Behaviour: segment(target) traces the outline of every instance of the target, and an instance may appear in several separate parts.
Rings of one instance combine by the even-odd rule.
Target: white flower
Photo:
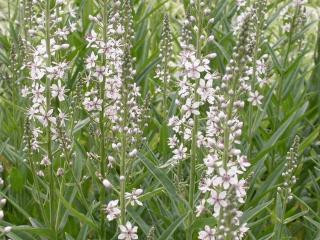
[[[138,239],[138,237],[137,233],[138,227],[136,226],[131,226],[133,225],[129,222],[127,222],[126,225],[120,225],[119,227],[121,232],[118,236],[118,239],[123,240],[133,240]]]
[[[211,228],[207,225],[206,225],[204,229],[205,230],[200,231],[199,234],[198,239],[203,240],[215,240],[215,236],[214,236],[216,232],[216,230]]]
[[[51,162],[48,156],[46,156],[41,160],[40,164],[44,166],[48,166],[51,165]]]
[[[125,193],[126,200],[127,199],[128,199],[131,205],[134,206],[136,204],[140,206],[143,206],[142,202],[138,200],[139,196],[143,193],[143,190],[141,189],[133,189],[132,193]]]
[[[212,190],[212,179],[210,178],[202,178],[200,183],[199,186],[199,190],[203,193],[204,193],[208,192]]]
[[[101,66],[97,66],[96,69],[96,70],[94,74],[95,78],[96,76],[98,80],[100,82],[102,82],[105,75],[105,71],[106,71],[105,67]]]
[[[222,186],[223,184],[224,189],[227,189],[231,186],[229,185],[233,185],[237,184],[238,181],[237,176],[237,169],[236,167],[232,167],[226,171],[224,168],[219,168],[219,175],[221,176],[217,178],[222,178],[218,181],[221,181]]]
[[[226,196],[226,191],[220,192],[216,192],[214,189],[213,191],[212,189],[211,194],[207,201],[210,204],[214,206],[214,212],[217,214],[219,214],[221,206],[222,207],[226,207],[227,205],[227,201],[225,200]]]
[[[241,169],[242,170],[244,171],[251,165],[248,160],[245,156],[241,156],[239,157],[238,158],[238,163]]]
[[[63,110],[59,109],[58,108],[59,114],[58,116],[60,121],[61,126],[65,126],[65,121],[67,120],[67,116],[66,113],[65,113],[61,111]]]
[[[187,148],[183,146],[183,145],[182,143],[179,147],[174,150],[173,151],[173,155],[174,153],[173,159],[178,160],[182,160],[186,158],[186,156]]]
[[[178,142],[177,136],[176,135],[172,135],[174,136],[170,137],[168,141],[170,143],[168,143],[170,148],[173,149],[177,146]]]
[[[34,103],[40,103],[44,102],[45,99],[44,95],[45,87],[39,84],[34,84],[31,91],[33,96],[32,101]]]
[[[253,92],[250,92],[249,95],[248,101],[252,103],[253,106],[257,106],[262,104],[261,100],[263,99],[263,96],[259,95],[259,92],[257,91]]]
[[[199,205],[196,206],[196,217],[198,217],[206,210],[205,205],[206,202],[205,199],[202,199]]]
[[[53,84],[51,87],[51,91],[52,97],[58,97],[59,101],[61,102],[65,100],[65,90],[64,86],[61,85],[61,81],[59,80],[58,79],[58,84]]]
[[[197,91],[197,92],[200,96],[202,101],[207,101],[207,100],[210,96],[211,100],[210,103],[211,103],[213,99],[212,100],[213,90],[212,85],[212,81],[205,81],[204,79],[200,79],[199,83],[199,87]]]
[[[239,230],[239,239],[241,239],[245,236],[246,232],[250,229],[248,228],[246,223],[245,223],[242,225],[241,226]]]
[[[3,231],[4,233],[8,233],[11,232],[12,228],[11,226],[8,226],[4,227]]]
[[[204,71],[205,69],[201,64],[200,60],[198,59],[191,59],[191,62],[187,61],[185,64],[185,67],[187,72],[187,76],[194,79],[199,79],[200,77],[200,73]]]
[[[86,60],[86,68],[89,69],[90,69],[96,66],[96,61],[98,58],[99,57],[95,55],[94,52],[91,52],[91,54]]]
[[[25,97],[30,93],[28,87],[26,86],[24,86],[21,91],[21,96],[24,97]]]
[[[210,154],[205,158],[203,159],[204,163],[208,169],[207,172],[207,174],[211,174],[213,172],[214,168],[214,167],[216,164],[218,160],[218,157],[215,155]]]
[[[54,109],[50,109],[50,110],[46,112],[44,108],[42,107],[40,107],[39,112],[40,115],[38,115],[36,116],[38,120],[42,123],[44,127],[47,127],[49,122],[49,121],[54,124],[56,123],[56,118],[52,116],[53,110]]]
[[[108,204],[104,209],[107,215],[108,222],[109,221],[111,221],[118,218],[120,216],[121,212],[122,211],[118,208],[118,204],[119,200],[113,200],[108,203]]]
[[[246,181],[243,179],[241,179],[236,185],[235,183],[235,187],[237,198],[238,196],[238,200],[240,203],[244,203],[243,197],[247,196],[246,195],[246,191],[245,187]]]
[[[186,101],[186,102],[182,107],[181,109],[185,112],[185,117],[187,118],[191,116],[191,114],[199,115],[200,113],[198,109],[200,105],[200,102],[192,102],[194,101],[190,98],[189,97]]]
[[[33,119],[36,115],[37,113],[38,115],[39,110],[35,108],[32,106],[28,109],[27,114],[29,119]]]
[[[178,117],[174,116],[170,118],[168,122],[168,126],[172,127],[175,132],[179,132],[180,127],[181,123],[181,122]]]
[[[97,34],[93,29],[89,35],[87,35],[86,39],[88,42],[88,46],[95,42],[97,39]]]

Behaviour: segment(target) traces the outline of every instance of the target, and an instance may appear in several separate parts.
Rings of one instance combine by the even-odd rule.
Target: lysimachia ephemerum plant
[[[86,36],[89,51],[86,61],[86,91],[83,104],[90,117],[92,128],[96,129],[97,134],[96,141],[100,141],[100,152],[87,152],[90,158],[100,163],[96,174],[101,183],[100,200],[102,205],[106,199],[103,195],[108,191],[114,193],[116,199],[109,199],[107,204],[102,206],[103,217],[109,222],[118,219],[120,231],[118,239],[137,239],[137,228],[127,218],[127,208],[136,205],[142,206],[139,196],[143,193],[143,189],[127,189],[127,183],[135,160],[142,140],[142,130],[145,124],[147,107],[141,104],[140,88],[134,82],[134,61],[131,55],[132,43],[134,36],[131,5],[129,1],[115,1],[109,4],[105,0],[102,4],[102,16],[89,16],[95,28]],[[105,225],[101,224],[102,232]],[[112,10],[108,12],[110,5]]]
[[[25,22],[25,33],[24,40],[26,52],[25,64],[29,74],[24,81],[24,87],[22,88],[21,95],[26,98],[29,105],[26,116],[25,133],[24,139],[25,143],[25,157],[31,170],[33,176],[35,189],[37,193],[37,202],[41,210],[43,219],[45,222],[49,223],[53,230],[58,227],[56,223],[61,215],[61,202],[56,200],[56,188],[61,194],[65,187],[65,173],[69,171],[73,161],[71,131],[73,123],[68,121],[69,117],[72,113],[69,108],[71,102],[67,95],[66,85],[68,72],[71,64],[66,60],[66,56],[71,50],[67,41],[68,36],[76,29],[77,16],[72,5],[68,5],[63,1],[56,1],[54,5],[50,0],[33,1],[32,7],[29,3],[27,10],[33,12],[26,15]],[[49,183],[48,194],[51,198],[48,202],[50,211],[49,216],[46,215],[44,209],[44,203],[41,197],[42,192],[44,191],[39,183],[38,177],[42,178]]]
[[[169,145],[173,150],[173,157],[163,166],[174,166],[185,160],[190,159],[190,168],[189,201],[190,207],[194,209],[195,162],[202,156],[197,153],[199,148],[205,154],[203,162],[206,169],[203,173],[198,187],[202,193],[196,209],[196,216],[206,213],[211,213],[217,220],[217,226],[205,226],[204,230],[199,232],[199,239],[242,239],[248,229],[245,223],[241,222],[242,211],[240,209],[245,200],[246,192],[246,180],[242,175],[250,165],[245,154],[242,152],[241,145],[243,122],[240,117],[240,113],[245,105],[245,101],[254,106],[260,106],[262,98],[259,92],[255,89],[263,79],[256,76],[257,82],[251,83],[252,75],[254,74],[261,76],[265,74],[265,68],[261,67],[257,74],[252,68],[264,60],[258,59],[253,60],[256,49],[258,29],[261,32],[260,25],[256,26],[257,18],[261,16],[260,12],[264,10],[265,4],[257,3],[249,7],[244,5],[239,7],[239,11],[234,32],[238,39],[237,44],[233,51],[232,57],[222,77],[210,67],[210,60],[215,57],[215,52],[204,55],[201,51],[205,38],[200,32],[203,23],[202,14],[205,10],[204,5],[200,2],[196,3],[197,11],[201,13],[195,17],[191,16],[185,21],[182,40],[182,51],[180,55],[178,82],[178,89],[180,112],[169,119],[169,124],[172,128],[174,133],[169,140]],[[192,225],[193,217],[190,216],[188,226]],[[200,108],[206,109],[205,115],[200,113]],[[208,41],[214,41],[214,36],[209,36]],[[192,232],[188,231],[187,236],[192,237]],[[196,44],[192,43],[193,38],[197,39]],[[193,35],[191,29],[195,31],[195,38]]]

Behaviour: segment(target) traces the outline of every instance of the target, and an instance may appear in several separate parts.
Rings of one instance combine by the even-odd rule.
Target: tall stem
[[[104,76],[102,81],[99,86],[100,98],[102,101],[102,107],[99,116],[99,126],[101,135],[100,140],[100,168],[101,178],[105,178],[106,165],[105,163],[106,159],[105,138],[105,84],[105,76]],[[107,37],[107,0],[105,0],[103,4],[103,39],[104,43],[106,43]],[[105,237],[105,233],[106,233],[104,228],[105,222],[105,217],[103,211],[101,211],[101,220],[100,231],[102,239],[106,238]],[[100,204],[103,204],[105,200],[105,189],[102,184],[100,187]],[[104,54],[103,56],[103,66],[107,65],[106,64],[106,58]]]
[[[124,132],[125,124],[127,121],[127,108],[126,103],[124,106],[124,117],[122,125],[121,140],[121,150],[120,169],[120,203],[121,215],[120,222],[121,224],[125,224],[126,218],[126,203],[125,199],[126,173],[126,153],[127,149],[126,148],[127,142],[126,137]],[[126,94],[124,94],[124,102],[125,104],[127,100]]]
[[[49,201],[50,209],[50,224],[53,230],[55,230],[55,218],[54,214],[55,210],[54,208],[55,198],[54,193],[55,189],[54,178],[54,167],[52,155],[52,150],[51,127],[51,123],[52,122],[48,121],[47,130],[46,128],[47,136],[47,150],[48,158],[51,163],[50,168],[49,185],[50,189],[49,193],[50,197],[50,203]],[[51,59],[50,38],[50,0],[47,0],[46,3],[46,24],[45,22],[46,28],[46,44],[47,62],[47,66],[50,67],[51,65]],[[49,78],[47,76],[46,81],[46,111],[48,112],[50,109],[50,101],[51,97],[50,88],[51,82]]]
[[[188,217],[187,228],[187,236],[186,236],[188,240],[192,240],[192,229],[191,227],[193,222],[194,216],[193,210],[194,204],[194,198],[196,174],[195,169],[196,164],[197,160],[197,137],[199,120],[197,115],[193,115],[194,126],[193,127],[192,131],[192,135],[190,163],[190,168],[189,175],[190,179],[189,186],[189,195],[188,202],[191,209],[191,211]],[[202,16],[200,6],[200,0],[197,0],[197,11],[198,15],[197,17],[198,30],[196,40],[196,56],[198,60],[201,56],[201,44]],[[197,92],[198,86],[199,86],[199,82],[197,79],[196,85],[194,90],[195,98],[195,102],[199,102],[199,96]]]

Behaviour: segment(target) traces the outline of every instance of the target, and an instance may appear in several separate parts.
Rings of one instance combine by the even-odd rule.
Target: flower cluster
[[[191,38],[191,31],[187,28],[190,28],[192,22],[192,18],[185,20],[182,39],[182,50],[179,56],[179,62],[176,64],[178,68],[178,72],[177,76],[178,80],[178,93],[179,97],[176,103],[180,107],[181,111],[178,115],[173,116],[169,119],[168,124],[173,130],[174,134],[169,139],[169,146],[172,150],[174,155],[163,167],[170,166],[168,165],[174,166],[189,156],[189,152],[187,147],[191,142],[194,123],[193,117],[201,115],[200,114],[199,108],[206,103],[214,103],[214,95],[213,80],[217,78],[217,73],[210,72],[209,64],[211,59],[215,57],[215,54],[210,54],[200,59],[198,56],[194,45],[189,42]],[[199,131],[199,140],[203,139]]]
[[[134,61],[131,55],[132,44],[131,41],[134,36],[131,5],[129,1],[114,1],[111,12],[108,16],[108,21],[106,21],[106,13],[102,18],[102,22],[100,16],[89,16],[95,26],[87,36],[86,39],[88,43],[87,48],[89,52],[86,62],[86,90],[83,105],[92,120],[90,124],[99,128],[98,135],[100,139],[108,138],[108,145],[103,142],[98,157],[103,166],[105,161],[108,161],[107,167],[109,171],[116,171],[119,166],[120,170],[119,176],[120,194],[120,199],[112,200],[107,203],[103,208],[108,221],[110,221],[120,218],[120,232],[119,239],[137,239],[137,227],[132,226],[130,222],[125,223],[125,218],[127,205],[136,205],[143,206],[139,198],[143,191],[142,189],[133,189],[131,193],[126,192],[126,179],[132,163],[137,157],[139,146],[143,140],[142,135],[145,124],[147,107],[141,104],[141,97],[140,88],[134,81],[135,72],[134,67]],[[101,179],[104,185],[108,182],[107,186],[115,187],[106,179]],[[104,157],[104,152],[102,148],[108,149],[108,155]],[[102,178],[104,177],[103,168],[98,175]],[[103,8],[108,7],[103,4]]]
[[[42,159],[37,163],[41,166],[37,172],[38,176],[45,176],[44,169],[52,164],[51,156],[48,156],[48,152],[42,152],[41,143],[41,135],[46,132],[49,139],[55,141],[60,147],[62,157],[69,153],[71,146],[71,141],[67,135],[65,126],[67,118],[67,114],[63,111],[69,107],[66,101],[67,90],[65,86],[66,77],[69,67],[69,63],[64,60],[64,55],[70,49],[67,41],[67,37],[76,30],[76,18],[75,11],[72,6],[66,6],[63,1],[56,1],[56,7],[48,10],[50,15],[48,17],[43,10],[44,1],[35,1],[31,9],[40,15],[34,14],[32,20],[38,23],[28,30],[30,35],[36,40],[37,45],[33,46],[33,42],[29,41],[26,42],[27,46],[30,51],[30,58],[27,66],[30,72],[30,78],[31,82],[26,84],[20,93],[30,101],[30,106],[27,112],[26,137],[28,141],[26,150],[37,153],[42,155]],[[62,169],[58,169],[57,175],[62,175]],[[50,24],[50,29],[48,29],[48,24]],[[67,7],[69,8],[66,12]]]
[[[288,4],[283,8],[281,12],[281,17],[282,15],[283,19],[282,29],[285,34],[291,34],[290,32],[294,30],[301,29],[306,21],[306,9],[305,4],[308,2],[305,0],[295,0]]]
[[[245,104],[241,96],[249,95],[248,100],[252,105],[256,105],[260,104],[261,99],[258,94],[250,92],[251,88],[249,82],[252,72],[252,56],[256,42],[256,30],[254,26],[255,22],[256,12],[254,8],[247,8],[243,14],[242,24],[240,24],[238,42],[222,80],[221,85],[214,88],[214,103],[209,105],[209,109],[207,112],[206,133],[201,143],[209,151],[203,160],[206,167],[206,171],[200,182],[199,188],[204,195],[197,208],[197,215],[202,214],[209,207],[213,207],[213,214],[218,220],[217,228],[203,231],[199,233],[199,239],[206,239],[205,236],[214,232],[216,239],[223,239],[232,237],[232,239],[242,239],[245,233],[248,229],[245,223],[241,223],[242,212],[239,210],[239,206],[243,203],[246,196],[246,181],[242,176],[250,164],[240,148],[243,123],[239,116],[239,111],[243,108]]]
[[[295,173],[297,169],[299,164],[298,157],[298,149],[300,142],[300,137],[297,135],[294,139],[294,141],[291,148],[290,149],[287,154],[286,159],[285,166],[284,164],[285,169],[282,174],[283,180],[283,181],[282,185],[278,187],[278,191],[281,195],[283,197],[284,201],[287,201],[293,198],[291,194],[293,185],[296,184],[297,180]]]

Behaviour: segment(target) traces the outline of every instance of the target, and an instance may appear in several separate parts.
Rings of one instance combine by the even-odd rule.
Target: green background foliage
[[[249,223],[250,229],[247,239],[257,240],[276,239],[280,218],[286,223],[281,239],[304,239],[309,240],[320,239],[320,134],[319,116],[320,108],[320,37],[318,26],[320,3],[316,0],[307,3],[307,23],[304,28],[294,31],[290,37],[281,31],[281,20],[280,11],[289,1],[270,0],[268,7],[267,25],[264,33],[267,41],[262,48],[262,54],[269,54],[270,84],[263,89],[264,101],[250,129],[252,136],[245,136],[243,150],[249,154],[252,165],[249,171],[250,184],[248,190],[248,197],[243,207],[244,214],[243,218]],[[184,239],[186,218],[190,210],[185,200],[187,196],[187,164],[183,165],[183,179],[177,179],[165,170],[158,167],[167,160],[171,154],[166,144],[169,130],[164,123],[160,113],[159,104],[161,97],[155,94],[155,88],[160,84],[155,78],[155,68],[159,60],[159,46],[164,13],[169,15],[174,39],[174,53],[180,50],[178,38],[188,1],[158,0],[134,0],[134,23],[135,35],[133,53],[136,60],[137,75],[135,80],[142,88],[143,97],[149,96],[151,117],[145,133],[148,140],[139,156],[139,171],[130,173],[130,187],[141,187],[145,190],[142,199],[145,205],[138,209],[130,209],[128,214],[138,226],[141,239],[155,236],[149,239]],[[22,138],[24,131],[24,117],[26,105],[20,94],[21,81],[12,70],[11,51],[17,43],[19,33],[17,1],[9,1],[10,9],[10,20],[6,1],[2,0],[0,6],[0,159],[4,167],[5,186],[0,195],[6,198],[8,203],[4,209],[5,217],[0,223],[0,230],[7,225],[13,225],[13,230],[8,236],[13,240],[50,239],[54,234],[42,220],[41,212],[36,203],[39,199],[46,200],[48,196],[43,193],[40,197],[35,193],[30,168],[24,163]],[[77,160],[74,166],[75,178],[66,183],[66,188],[62,195],[57,193],[64,211],[58,223],[58,239],[78,240],[83,239],[93,239],[99,225],[99,213],[96,186],[89,181],[83,181],[82,176],[94,176],[94,165],[86,159],[85,151],[93,147],[90,143],[86,118],[78,122],[73,134],[77,142]],[[211,66],[223,74],[236,40],[231,32],[231,22],[235,12],[235,1],[214,0],[215,7],[212,13],[216,23],[206,34],[214,33],[216,40],[205,47],[207,52],[217,52],[217,57]],[[95,1],[75,0],[82,17],[82,28],[70,36],[68,40],[74,51],[66,58],[73,63],[73,71],[68,80],[68,90],[75,91],[77,81],[84,67],[84,57],[87,53],[84,37],[91,27],[88,15],[94,15],[100,11]],[[281,174],[284,168],[286,154],[297,134],[303,139],[299,149],[301,163],[297,173],[298,183],[293,187],[294,198],[282,214],[283,202],[277,195],[277,188],[282,181]],[[214,217],[204,216],[195,220],[192,229],[196,232],[206,224],[213,225],[215,221]],[[111,239],[116,239],[116,223],[110,223],[106,230]],[[175,93],[172,87],[169,115],[174,114],[176,107],[174,103]],[[305,44],[303,48],[297,48],[294,44],[295,40],[304,38]],[[41,184],[44,189],[48,188],[48,183],[42,180]],[[289,48],[289,59],[284,59]],[[200,163],[196,171],[202,170]]]

